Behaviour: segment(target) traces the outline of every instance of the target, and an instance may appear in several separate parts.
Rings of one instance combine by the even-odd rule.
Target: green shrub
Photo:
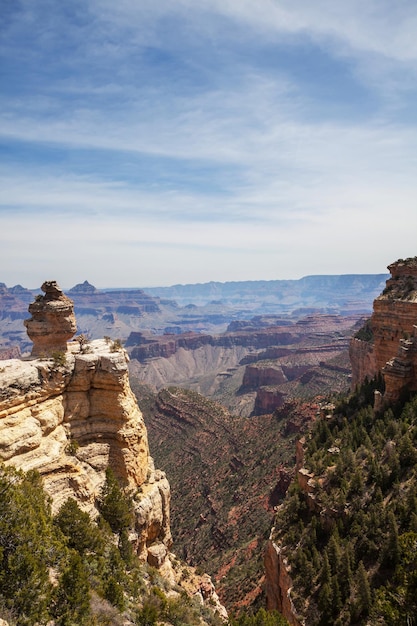
[[[111,468],[107,468],[106,473],[106,480],[104,484],[99,502],[99,510],[103,517],[109,524],[113,532],[119,533],[123,530],[129,528],[132,522],[132,507],[131,503],[120,486],[114,473]]]
[[[52,352],[51,357],[53,360],[54,366],[65,366],[67,361],[66,353],[62,351],[56,351]]]

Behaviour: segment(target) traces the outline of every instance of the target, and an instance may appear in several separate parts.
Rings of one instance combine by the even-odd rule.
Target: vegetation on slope
[[[27,474],[0,465],[0,617],[6,619],[11,626],[23,626],[52,624],[59,626],[126,625],[151,626],[160,622],[177,626],[184,624],[197,625],[210,624],[214,626],[222,623],[219,617],[176,585],[172,585],[154,569],[141,562],[133,555],[127,536],[130,519],[130,504],[109,470],[101,502],[101,516],[96,523],[70,498],[62,507],[56,516],[52,517],[48,499],[43,490],[40,476],[32,471]],[[178,564],[185,577],[191,576],[190,569]]]
[[[290,488],[288,496],[277,515],[275,540],[279,542],[290,564],[296,595],[294,599],[297,610],[311,625],[373,624],[406,625],[415,623],[417,606],[417,397],[375,414],[371,404],[374,390],[381,381],[373,381],[366,384],[348,399],[341,402],[331,418],[319,420],[310,435],[305,457],[305,467],[314,474],[315,489],[308,495],[295,484]]]
[[[222,601],[227,608],[247,615],[264,604],[263,589],[263,550],[273,522],[274,507],[283,497],[290,481],[290,471],[283,466],[293,467],[296,435],[298,429],[316,413],[317,405],[294,403],[273,415],[247,418],[232,415],[220,405],[192,391],[175,387],[163,390],[156,397],[132,383],[145,417],[151,450],[158,465],[166,471],[171,487],[171,518],[174,541],[173,549],[182,558],[212,575]]]

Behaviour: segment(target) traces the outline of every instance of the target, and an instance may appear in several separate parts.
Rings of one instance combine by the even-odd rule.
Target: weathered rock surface
[[[379,373],[383,374],[386,388],[385,397],[385,402],[391,402],[397,400],[404,391],[417,391],[417,257],[404,260],[400,260],[388,266],[391,276],[386,282],[386,287],[380,296],[374,301],[373,312],[369,323],[372,334],[368,341],[356,338],[351,341],[350,352],[353,373],[352,384],[362,383],[366,376],[371,378]]]
[[[52,359],[11,360],[2,362],[0,369],[0,461],[23,470],[37,469],[43,477],[45,488],[52,499],[53,510],[57,510],[68,497],[74,497],[84,509],[94,514],[96,502],[105,480],[105,470],[109,465],[134,498],[136,511],[135,542],[138,554],[146,560],[149,546],[155,543],[164,545],[167,554],[171,543],[169,512],[170,489],[164,473],[155,469],[149,453],[146,428],[140,411],[129,384],[126,353],[122,350],[115,351],[111,343],[100,339],[83,346],[75,342],[66,356],[65,363],[58,364]]]
[[[288,564],[283,556],[281,548],[270,539],[267,543],[264,557],[264,561],[266,577],[266,586],[267,606],[268,610],[278,610],[287,620],[291,626],[302,626],[303,622],[298,619],[291,598],[292,581],[290,576]]]
[[[205,335],[194,333],[156,336],[145,333],[132,333],[127,346],[131,359],[129,367],[132,378],[158,389],[174,384],[184,386],[219,401],[234,413],[246,416],[273,411],[283,404],[280,393],[288,399],[299,395],[310,398],[328,391],[348,390],[350,370],[347,351],[352,330],[358,321],[358,316],[315,315],[303,318],[295,322],[287,321],[285,325],[247,329],[215,335]]]
[[[364,341],[354,337],[351,339],[349,347],[349,356],[352,367],[352,378],[351,385],[353,389],[367,378],[370,380],[374,377],[377,371],[374,347],[374,342]]]
[[[279,362],[274,364],[260,365],[259,364],[247,365],[245,371],[242,384],[242,388],[249,390],[255,390],[262,386],[275,385],[279,385],[288,381]]]
[[[254,414],[257,415],[272,413],[277,409],[281,407],[285,404],[285,395],[276,388],[269,386],[263,386],[258,388],[255,399]]]
[[[74,335],[77,329],[74,312],[73,301],[64,294],[56,281],[45,281],[41,288],[45,295],[43,296],[39,295],[34,302],[29,305],[29,311],[33,317],[24,321],[29,337],[33,342],[32,356],[50,355],[56,351],[66,352],[67,348],[67,343]]]

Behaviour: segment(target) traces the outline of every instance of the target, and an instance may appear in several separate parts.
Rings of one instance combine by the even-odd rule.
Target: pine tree
[[[337,573],[340,567],[341,555],[340,542],[340,538],[337,531],[332,534],[330,539],[326,550],[326,554],[328,555],[329,564],[333,575]]]
[[[387,542],[384,555],[384,561],[385,565],[396,568],[394,567],[398,564],[400,549],[399,544],[398,531],[398,527],[396,519],[392,510],[388,514],[387,524],[388,528],[388,533]]]
[[[130,503],[119,484],[111,468],[107,468],[106,473],[106,481],[103,488],[99,504],[100,511],[104,518],[109,524],[113,532],[120,532],[124,529],[128,529],[132,521],[132,512]]]
[[[358,568],[358,593],[359,597],[360,611],[362,615],[368,615],[371,607],[372,601],[370,586],[366,570],[362,561],[360,561]]]
[[[87,575],[81,557],[76,551],[71,551],[68,564],[62,574],[55,598],[55,614],[57,626],[83,626],[90,624],[90,609],[89,584]]]
[[[320,624],[325,625],[329,625],[333,623],[333,600],[331,587],[330,583],[326,583],[322,585],[318,598],[318,607],[321,613]]]
[[[320,574],[320,580],[323,586],[325,584],[330,584],[331,576],[331,571],[329,561],[327,554],[327,552],[325,552],[323,557],[323,561],[322,568]]]
[[[88,550],[93,551],[97,549],[99,544],[99,534],[97,528],[92,522],[88,513],[82,511],[74,499],[69,498],[62,506],[55,518],[54,522],[60,529],[67,538],[69,547],[78,551],[81,555]]]
[[[342,598],[341,594],[337,575],[334,575],[331,580],[332,602],[332,611],[333,617],[337,617],[340,612],[342,608]]]
[[[35,471],[25,475],[10,468],[2,468],[0,470],[0,594],[11,609],[19,615],[20,623],[33,623],[47,619],[49,601],[52,588],[49,578],[49,567],[58,559],[59,543],[56,539],[52,523],[49,504],[43,491],[40,477]]]

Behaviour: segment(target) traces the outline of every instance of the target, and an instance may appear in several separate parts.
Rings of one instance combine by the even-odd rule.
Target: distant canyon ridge
[[[297,280],[253,281],[181,285],[148,289],[119,289],[99,290],[86,280],[66,291],[74,306],[79,333],[92,340],[106,336],[123,342],[130,356],[130,373],[132,382],[149,387],[155,391],[173,384],[191,389],[220,402],[234,413],[243,416],[269,413],[283,405],[288,398],[295,396],[309,398],[329,390],[344,391],[350,386],[349,339],[371,313],[373,301],[383,289],[388,274],[371,275],[334,275],[310,276]],[[28,305],[38,293],[20,286],[9,287],[0,283],[0,358],[13,358],[26,353],[30,348],[22,321],[28,317]]]
[[[125,341],[133,331],[148,331],[153,334],[180,334],[188,331],[213,334],[222,333],[229,329],[230,324],[255,318],[255,325],[268,326],[287,321],[291,321],[313,313],[324,313],[341,316],[371,313],[373,301],[383,288],[388,274],[353,274],[308,276],[297,280],[219,282],[138,289],[97,289],[86,280],[64,292],[73,300],[79,331],[91,339],[107,336]],[[28,305],[40,291],[16,285],[9,287],[0,282],[0,353],[5,359],[31,349],[22,321],[28,317]]]

